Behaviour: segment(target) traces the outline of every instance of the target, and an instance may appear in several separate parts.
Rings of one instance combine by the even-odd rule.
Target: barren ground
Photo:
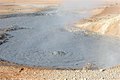
[[[40,68],[35,67],[35,68],[23,66],[22,65],[18,65],[7,62],[1,61],[0,66],[1,64],[0,69],[0,79],[3,80],[22,80],[20,79],[25,80],[119,80],[120,78],[120,67],[118,66],[111,68],[107,69],[91,70],[86,69],[78,70],[63,70],[46,68],[42,68],[38,67]]]
[[[82,30],[84,30],[97,33],[101,35],[105,35],[109,36],[120,37],[120,7],[119,3],[115,3],[117,4],[106,6],[108,7],[105,7],[93,10],[93,14],[95,15],[90,18],[79,21],[81,22],[76,23],[75,27],[70,30],[70,31],[74,32]]]

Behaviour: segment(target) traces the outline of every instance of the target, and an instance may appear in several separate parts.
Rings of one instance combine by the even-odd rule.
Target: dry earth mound
[[[116,36],[120,37],[120,8],[119,4],[115,4],[117,5],[111,5],[107,7],[103,8],[105,9],[99,9],[103,11],[99,11],[100,13],[95,15],[92,17],[91,18],[82,20],[76,24],[74,29],[70,30],[72,31],[76,31],[85,30],[98,33],[101,34],[103,34],[111,36]]]

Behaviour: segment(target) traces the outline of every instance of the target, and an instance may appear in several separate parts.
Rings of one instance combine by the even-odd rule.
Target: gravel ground
[[[38,67],[40,68],[34,67],[35,68],[19,65],[18,65],[4,61],[2,60],[0,63],[0,80],[119,80],[120,78],[120,66],[118,66],[111,68],[107,69],[91,70],[86,69],[76,70],[66,70],[54,69],[46,68],[42,68]]]

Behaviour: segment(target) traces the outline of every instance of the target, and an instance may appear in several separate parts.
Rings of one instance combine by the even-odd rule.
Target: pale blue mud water
[[[77,9],[78,11],[81,7],[90,9],[96,7],[103,5],[104,3],[101,2],[97,3],[93,1],[94,2],[85,2],[89,0],[83,0],[82,2],[80,1],[67,3],[67,7],[66,4],[63,4],[55,10],[50,11],[46,11],[46,14],[50,14],[52,15],[36,16],[27,16],[15,17],[0,19],[0,26],[4,26],[17,25],[20,27],[30,28],[26,29],[14,31],[9,33],[11,35],[15,37],[10,38],[8,42],[5,43],[0,46],[0,58],[13,62],[20,64],[22,64],[32,66],[52,67],[61,68],[80,68],[87,64],[87,63],[91,63],[96,65],[99,67],[110,67],[115,65],[120,64],[120,41],[116,39],[109,38],[96,35],[90,35],[86,36],[81,32],[76,32],[72,33],[65,30],[66,26],[72,27],[76,21],[90,16],[90,14],[88,13],[81,13],[77,14],[72,12]],[[77,6],[72,6],[71,3],[75,5]],[[85,4],[88,3],[87,5]],[[50,13],[55,13],[53,14]]]

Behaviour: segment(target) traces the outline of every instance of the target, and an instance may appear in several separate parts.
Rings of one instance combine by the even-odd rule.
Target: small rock
[[[103,76],[101,79],[105,79]]]
[[[98,71],[102,72],[106,70],[105,69],[101,69]]]

